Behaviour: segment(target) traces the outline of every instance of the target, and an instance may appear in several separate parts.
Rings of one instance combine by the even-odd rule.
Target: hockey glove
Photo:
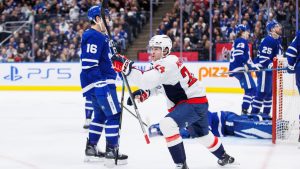
[[[271,63],[268,65],[268,69],[272,69],[273,67],[273,63]]]
[[[130,74],[132,67],[132,65],[134,62],[130,60],[126,57],[122,55],[118,54],[114,54],[116,55],[113,55],[111,59],[113,64],[113,67],[116,72],[123,72],[126,76]]]
[[[288,64],[287,67],[287,72],[292,74],[296,72],[295,71],[294,66],[292,66]]]
[[[133,98],[138,100],[138,102],[142,102],[146,100],[146,98],[147,100],[150,94],[149,90],[143,91],[145,90],[140,89],[132,93],[133,97]],[[130,98],[130,96],[127,100],[127,105],[132,106],[133,104]]]
[[[257,64],[250,64],[249,66],[250,70],[260,71],[259,70],[261,69],[261,65]]]

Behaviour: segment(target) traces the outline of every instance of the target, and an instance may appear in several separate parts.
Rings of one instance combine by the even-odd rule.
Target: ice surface
[[[80,92],[28,92],[0,91],[0,169],[105,169],[106,167],[101,162],[87,163],[83,163],[85,145],[87,134],[82,128],[84,121],[84,102]],[[288,144],[272,145],[270,140],[243,139],[232,137],[224,137],[222,140],[226,150],[231,155],[242,165],[230,168],[250,169],[300,169],[300,151],[295,144]],[[139,124],[135,118],[125,111],[124,112],[120,145],[120,151],[129,155],[128,165],[114,167],[120,169],[173,169],[174,167],[163,138],[161,137],[155,137],[151,138],[151,144],[147,145],[144,140]],[[216,164],[217,159],[195,140],[184,140],[187,154],[187,163],[191,169],[214,169],[221,168]],[[214,94],[208,93],[208,97],[211,111],[229,110],[239,113],[242,95],[238,94]],[[138,104],[140,112],[145,122],[150,123],[157,123],[166,113],[166,107],[162,97],[154,97],[142,104]],[[103,138],[99,144],[103,149],[104,142]]]

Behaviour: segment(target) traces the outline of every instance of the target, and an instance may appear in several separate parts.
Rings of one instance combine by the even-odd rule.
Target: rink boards
[[[50,90],[59,91],[80,91],[80,79],[79,77],[81,69],[80,63],[0,63],[0,90],[39,90],[52,91]],[[239,84],[237,80],[231,77],[226,74],[222,74],[223,72],[227,72],[229,63],[227,62],[186,62],[185,64],[192,74],[200,80],[201,80],[206,87],[207,92],[230,93],[241,93],[242,91]],[[135,64],[139,69],[145,70],[149,69],[149,63],[144,63],[140,62]],[[117,81],[118,90],[121,90],[121,81]],[[132,86],[133,90],[137,88],[136,86]]]

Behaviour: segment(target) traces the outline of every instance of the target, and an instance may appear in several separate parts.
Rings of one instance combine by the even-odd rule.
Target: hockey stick
[[[229,74],[238,73],[246,73],[257,72],[270,71],[277,70],[278,71],[287,70],[287,68],[275,68],[273,69],[267,69],[253,70],[249,70],[245,71],[247,70],[235,71],[231,71],[219,73],[219,75]]]
[[[123,105],[123,108],[133,116],[138,120],[138,117],[131,111],[126,107]],[[148,126],[143,120],[142,122],[145,127],[149,127]]]
[[[141,128],[144,135],[145,140],[148,145],[150,142],[148,135],[142,123],[142,120],[136,104],[134,99],[132,93],[131,89],[126,76],[122,73],[121,72],[123,80],[124,81],[129,93],[131,99],[134,106],[135,111]],[[101,10],[101,15],[108,35],[110,40],[110,47],[112,54],[114,54],[118,53],[116,48],[111,38],[111,34],[105,18],[105,10]],[[108,0],[103,0],[103,5],[102,5],[104,9],[108,9]]]
[[[124,102],[125,86],[124,81],[122,82],[122,86],[121,101],[121,108],[120,119],[119,126],[118,137],[119,137],[118,141],[118,145],[119,147],[120,141],[120,134],[122,126],[123,113],[124,109],[123,111],[124,106]],[[118,147],[116,154],[115,159],[115,165],[119,164],[118,163],[119,149]]]

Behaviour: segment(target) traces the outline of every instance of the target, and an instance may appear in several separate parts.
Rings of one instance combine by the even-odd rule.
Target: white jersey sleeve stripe
[[[82,66],[82,69],[87,69],[98,66],[99,65],[94,65],[90,66]]]
[[[286,52],[286,55],[292,57],[296,57],[296,55]]]
[[[88,91],[94,87],[94,84],[92,83],[86,86],[82,89],[83,93],[87,92]]]
[[[290,49],[296,52],[297,54],[297,49],[292,46],[289,46],[288,49]]]
[[[82,62],[88,62],[99,63],[99,61],[94,59],[82,59]]]

